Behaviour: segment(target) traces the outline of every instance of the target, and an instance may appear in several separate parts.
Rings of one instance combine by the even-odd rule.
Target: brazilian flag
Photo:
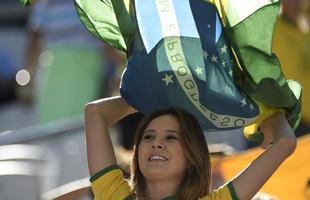
[[[279,0],[261,0],[257,1],[239,0],[147,0],[75,0],[75,5],[82,22],[91,33],[109,45],[127,53],[128,60],[127,67],[123,74],[120,91],[122,96],[132,106],[141,112],[146,114],[156,110],[174,106],[181,107],[195,116],[205,130],[228,130],[241,127],[245,127],[246,136],[251,140],[260,140],[260,135],[252,134],[258,131],[259,123],[274,112],[280,110],[284,112],[292,126],[296,127],[300,119],[301,100],[301,86],[293,80],[286,80],[281,70],[279,61],[271,50],[272,36],[280,4]],[[33,2],[22,0],[25,5]]]
[[[128,59],[127,67],[123,74],[120,91],[122,95],[131,106],[144,113],[173,106],[178,106],[188,111],[198,119],[205,130],[226,130],[245,127],[246,136],[251,140],[257,140],[261,139],[260,135],[252,134],[258,131],[260,122],[277,110],[283,111],[292,126],[296,127],[300,119],[301,100],[301,87],[296,81],[286,80],[281,70],[279,61],[271,50],[272,36],[278,13],[280,4],[279,0],[261,0],[257,1],[237,0],[188,0],[184,1],[170,0],[141,0],[121,1],[99,0],[76,0],[75,4],[81,19],[90,32],[111,46],[127,53]]]

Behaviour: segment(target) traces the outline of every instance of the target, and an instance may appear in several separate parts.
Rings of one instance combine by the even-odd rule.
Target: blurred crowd
[[[10,122],[14,119],[22,119],[17,116],[21,114],[27,123],[13,122],[28,126],[42,124],[61,119],[82,115],[85,103],[96,99],[118,94],[118,87],[122,72],[126,63],[126,56],[109,47],[86,31],[77,15],[72,0],[41,0],[29,9],[21,8],[18,1],[1,0],[0,5],[0,43],[0,119],[4,119],[11,115]],[[303,87],[302,122],[296,131],[297,136],[305,135],[310,132],[310,76],[310,0],[283,0],[281,12],[274,35],[273,51],[279,58],[284,73],[287,79],[294,79],[300,82]],[[124,167],[124,171],[128,170],[128,157],[132,148],[132,134],[129,130],[134,130],[142,116],[138,113],[128,118],[123,119],[119,124],[120,133],[119,140],[119,159]],[[224,176],[221,170],[221,158],[232,153],[234,149],[247,149],[250,144],[239,141],[239,147],[231,147],[222,144],[218,146],[209,144],[214,156],[213,184],[215,188],[224,183]],[[44,195],[49,198],[58,193],[58,199],[78,199],[78,196],[89,196],[89,185],[84,182],[77,182],[64,192],[59,189]],[[6,38],[10,30],[18,31],[17,35],[25,39],[19,44],[20,38],[11,39],[12,45],[5,43]],[[0,121],[0,133],[10,129],[23,128],[20,126],[10,126],[4,121]],[[17,18],[10,18],[12,13],[3,12],[10,7],[17,13],[21,10],[26,11]],[[277,197],[261,194],[254,199],[277,199]],[[10,112],[12,105],[23,109],[19,112]],[[74,192],[61,196],[70,190]],[[28,113],[23,113],[26,106]],[[27,120],[31,115],[31,120]]]
[[[49,1],[43,0],[32,6],[27,18],[26,24],[22,28],[26,30],[25,37],[25,43],[21,65],[17,67],[13,64],[15,55],[6,55],[5,52],[1,54],[1,84],[1,95],[1,101],[2,105],[14,99],[34,107],[35,116],[34,123],[42,123],[82,114],[85,103],[101,97],[111,95],[117,88],[116,84],[119,80],[118,67],[124,66],[124,56],[116,52],[88,33],[81,23],[71,0],[61,1]]]

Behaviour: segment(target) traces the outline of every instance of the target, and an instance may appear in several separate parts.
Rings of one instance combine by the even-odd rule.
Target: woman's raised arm
[[[119,96],[118,97],[114,97],[102,99],[92,102],[88,103],[85,107],[85,126],[86,134],[87,154],[89,171],[91,176],[103,169],[112,165],[116,164],[116,159],[108,129],[112,124],[124,117],[136,111],[126,103],[124,99]]]
[[[297,143],[296,138],[292,129],[285,118],[284,114],[280,112],[277,112],[262,122],[261,126],[261,130],[264,134],[264,141],[262,147],[267,149],[257,158],[232,181],[237,194],[240,200],[250,200],[260,189],[264,184],[272,175],[285,159],[289,157],[294,151]]]

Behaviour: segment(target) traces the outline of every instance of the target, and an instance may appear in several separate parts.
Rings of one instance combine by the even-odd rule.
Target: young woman
[[[142,121],[135,135],[135,145],[132,166],[131,186],[123,177],[122,172],[116,164],[116,160],[108,130],[108,127],[118,120],[131,113],[135,112],[120,96],[94,101],[85,106],[85,122],[89,170],[91,175],[92,189],[97,200],[150,199],[155,200],[166,199],[191,200],[202,199],[206,200],[213,199],[237,199],[244,200],[252,198],[286,158],[294,152],[296,145],[296,139],[292,130],[281,112],[277,112],[262,122],[260,127],[264,135],[263,148],[267,148],[264,152],[236,177],[218,190],[213,192],[209,191],[211,178],[209,153],[203,133],[196,119],[189,114],[179,109],[172,109],[153,113]]]

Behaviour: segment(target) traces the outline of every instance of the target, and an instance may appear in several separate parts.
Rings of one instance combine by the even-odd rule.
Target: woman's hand
[[[266,149],[271,144],[277,142],[281,140],[286,143],[285,147],[287,148],[288,152],[293,153],[296,147],[296,138],[294,132],[288,123],[283,113],[281,112],[276,112],[262,122],[260,128],[264,135],[264,139],[262,145],[261,143],[262,148]]]

